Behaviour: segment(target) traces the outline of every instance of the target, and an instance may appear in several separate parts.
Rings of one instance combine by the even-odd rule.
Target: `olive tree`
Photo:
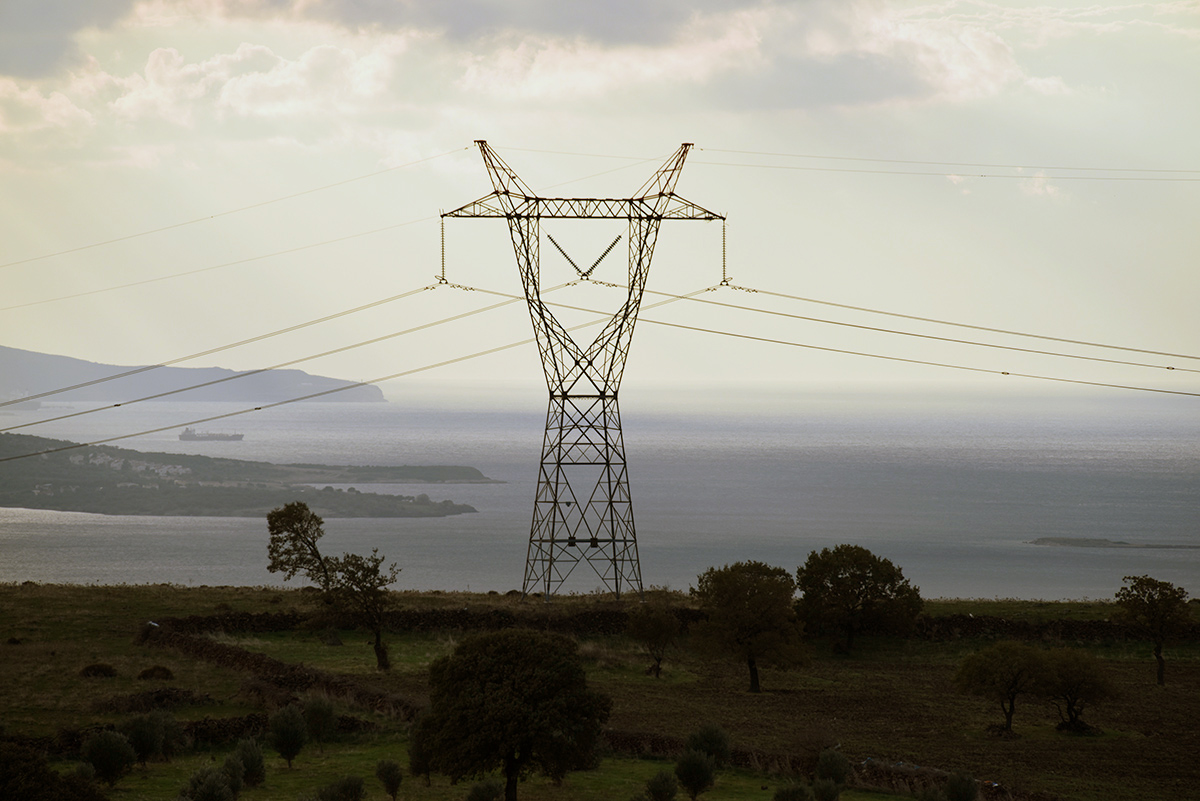
[[[838,638],[839,648],[847,652],[852,649],[856,635],[862,632],[903,633],[909,630],[924,605],[918,590],[910,584],[896,565],[860,546],[844,544],[810,553],[805,564],[797,568],[797,585],[800,595],[795,607],[809,634],[832,634]]]
[[[285,580],[290,580],[300,572],[327,592],[333,587],[334,582],[329,560],[321,555],[317,543],[324,535],[322,518],[312,512],[304,502],[296,501],[268,512],[267,519],[269,534],[268,551],[269,561],[268,572],[283,572]]]
[[[387,612],[392,601],[387,587],[397,580],[400,571],[393,562],[387,568],[383,568],[384,557],[380,556],[377,549],[373,549],[370,557],[346,553],[342,557],[330,560],[333,584],[331,594],[335,604],[343,611],[351,615],[359,626],[373,634],[373,647],[377,662],[377,669],[383,671],[390,669],[388,650],[383,638]]]
[[[961,691],[999,703],[1006,718],[1002,731],[1012,733],[1012,721],[1018,696],[1035,693],[1044,680],[1046,663],[1043,652],[1029,645],[1012,641],[1002,641],[968,655],[962,662],[956,675],[955,682]]]
[[[698,577],[697,586],[690,590],[708,619],[697,627],[697,636],[716,649],[745,660],[750,676],[750,692],[761,692],[758,667],[760,660],[788,663],[800,658],[800,629],[792,603],[796,584],[787,570],[754,561],[747,561],[710,569]]]
[[[629,614],[626,630],[626,635],[640,645],[653,662],[648,671],[656,678],[661,676],[662,662],[667,652],[676,642],[679,636],[680,628],[679,620],[670,607],[665,604],[651,602],[640,605]]]
[[[1061,721],[1059,728],[1074,731],[1085,731],[1090,728],[1081,719],[1084,709],[1089,705],[1108,700],[1114,696],[1115,691],[1099,660],[1089,652],[1074,648],[1056,648],[1045,653],[1045,667],[1041,685],[1042,694],[1054,704],[1058,710]]]
[[[611,699],[589,689],[575,641],[559,635],[523,629],[509,629],[475,635],[462,641],[454,652],[430,665],[430,710],[413,732],[415,748],[424,756],[429,767],[455,781],[499,771],[505,779],[504,799],[516,801],[518,781],[537,770],[555,779],[592,762],[601,730],[610,713]]]
[[[1127,576],[1122,580],[1127,584],[1116,592],[1116,601],[1125,617],[1144,632],[1152,640],[1157,666],[1157,682],[1160,686],[1165,684],[1165,662],[1162,648],[1192,619],[1187,604],[1188,593],[1181,587],[1143,575],[1139,576]]]

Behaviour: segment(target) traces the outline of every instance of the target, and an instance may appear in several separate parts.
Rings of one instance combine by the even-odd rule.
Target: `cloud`
[[[54,73],[64,66],[70,66],[84,60],[74,41],[75,34],[84,28],[108,26],[125,16],[136,0],[5,0],[0,6],[0,74],[25,78],[36,78]]]
[[[34,88],[22,88],[13,80],[0,78],[0,135],[8,136],[66,134],[90,127],[93,123],[92,115],[72,102],[68,97],[60,92],[43,93]]]

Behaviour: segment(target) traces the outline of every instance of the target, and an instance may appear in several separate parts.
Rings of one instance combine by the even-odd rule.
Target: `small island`
[[[0,459],[62,449],[34,457],[0,461],[0,506],[119,515],[258,517],[291,501],[301,500],[322,517],[437,517],[476,512],[473,507],[448,500],[433,500],[426,494],[400,495],[360,492],[353,484],[419,484],[498,483],[470,466],[341,466],[310,464],[280,464],[182,454],[148,453],[108,446],[82,446],[65,441],[17,434],[0,434]],[[345,489],[336,489],[331,485],[350,485]]]
[[[1101,538],[1045,537],[1027,542],[1031,545],[1089,548],[1144,549],[1193,549],[1200,548],[1200,545],[1170,544],[1138,544]]]

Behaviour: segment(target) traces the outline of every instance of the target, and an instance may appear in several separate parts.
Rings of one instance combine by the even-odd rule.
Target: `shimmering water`
[[[879,399],[850,403],[806,401],[765,414],[724,415],[625,409],[624,426],[645,584],[685,588],[707,567],[752,558],[794,569],[813,549],[845,542],[861,544],[895,561],[927,597],[1110,598],[1124,575],[1147,573],[1200,592],[1200,549],[1082,549],[1028,545],[1037,537],[1092,537],[1146,544],[1200,545],[1200,417],[1194,403],[1138,398],[953,406]],[[521,584],[541,436],[542,412],[416,409],[390,404],[297,404],[199,427],[245,432],[243,443],[182,443],[176,438],[182,423],[241,407],[163,403],[91,415],[22,431],[84,441],[164,425],[167,431],[114,444],[146,451],[184,452],[272,461],[365,464],[470,464],[505,484],[359,487],[472,503],[480,513],[430,520],[327,519],[324,546],[328,552],[379,550],[402,567],[400,587],[507,591]],[[273,585],[279,579],[266,572],[266,527],[263,519],[131,517],[0,509],[0,581]],[[52,407],[0,416],[0,427],[62,414],[65,409]],[[586,592],[599,585],[594,576],[578,573],[569,588]]]

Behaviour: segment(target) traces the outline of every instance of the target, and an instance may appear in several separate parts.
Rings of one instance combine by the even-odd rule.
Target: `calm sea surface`
[[[625,409],[624,426],[645,584],[686,589],[705,568],[751,558],[794,569],[811,550],[844,542],[860,544],[898,563],[926,597],[1110,598],[1126,574],[1150,574],[1200,593],[1200,549],[1091,549],[1028,545],[1039,536],[1105,538],[1138,544],[1200,546],[1200,414],[1193,399],[1140,398],[949,406],[923,403],[807,401],[771,414],[722,415]],[[357,486],[362,491],[417,493],[473,504],[480,513],[429,520],[328,519],[323,547],[328,552],[379,550],[402,567],[400,588],[507,591],[521,585],[543,421],[543,409],[497,412],[412,409],[393,404],[297,404],[198,427],[245,432],[243,443],[183,443],[176,438],[183,423],[240,408],[221,404],[147,403],[25,429],[20,432],[85,441],[168,425],[167,431],[112,444],[139,450],[195,453],[269,461],[344,464],[467,464],[504,483],[491,485]],[[267,529],[263,519],[108,516],[0,508],[0,581],[265,585],[281,583],[265,570]],[[53,403],[41,409],[0,415],[0,428],[71,412]],[[577,572],[567,589],[586,593],[598,587],[596,577]]]

